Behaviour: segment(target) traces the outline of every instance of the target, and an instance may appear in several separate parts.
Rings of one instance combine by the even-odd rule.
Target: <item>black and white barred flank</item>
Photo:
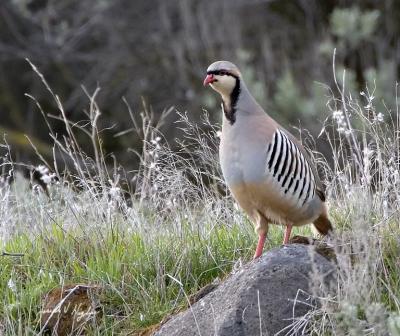
[[[273,138],[267,149],[267,172],[273,176],[274,181],[280,185],[284,194],[290,196],[298,201],[302,205],[313,199],[315,192],[315,182],[314,175],[305,157],[300,151],[295,143],[292,142],[284,132],[278,129],[274,134]]]

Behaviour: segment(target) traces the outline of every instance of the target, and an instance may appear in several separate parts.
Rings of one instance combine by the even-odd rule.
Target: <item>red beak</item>
[[[215,82],[217,80],[215,79],[213,74],[207,74],[207,75],[204,80],[203,85],[206,86],[211,83]]]

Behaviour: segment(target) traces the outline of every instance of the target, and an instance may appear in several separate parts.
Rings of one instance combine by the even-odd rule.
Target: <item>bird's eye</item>
[[[227,72],[225,70],[221,70],[220,72],[219,70],[219,75],[227,75]]]

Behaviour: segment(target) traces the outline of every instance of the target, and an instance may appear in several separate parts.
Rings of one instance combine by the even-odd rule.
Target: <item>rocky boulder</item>
[[[195,303],[185,311],[178,314],[165,323],[154,335],[161,336],[238,336],[261,335],[273,335],[283,330],[280,335],[293,335],[289,326],[296,320],[306,314],[316,302],[309,296],[312,279],[317,272],[326,284],[335,278],[335,264],[314,250],[313,246],[294,244],[284,246],[270,250],[257,260],[249,263],[222,283],[214,290]]]

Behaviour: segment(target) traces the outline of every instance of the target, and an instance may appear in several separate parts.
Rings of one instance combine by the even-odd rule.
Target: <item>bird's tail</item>
[[[327,235],[333,232],[333,227],[330,221],[326,215],[325,214],[321,214],[313,223],[318,232],[323,235]]]

